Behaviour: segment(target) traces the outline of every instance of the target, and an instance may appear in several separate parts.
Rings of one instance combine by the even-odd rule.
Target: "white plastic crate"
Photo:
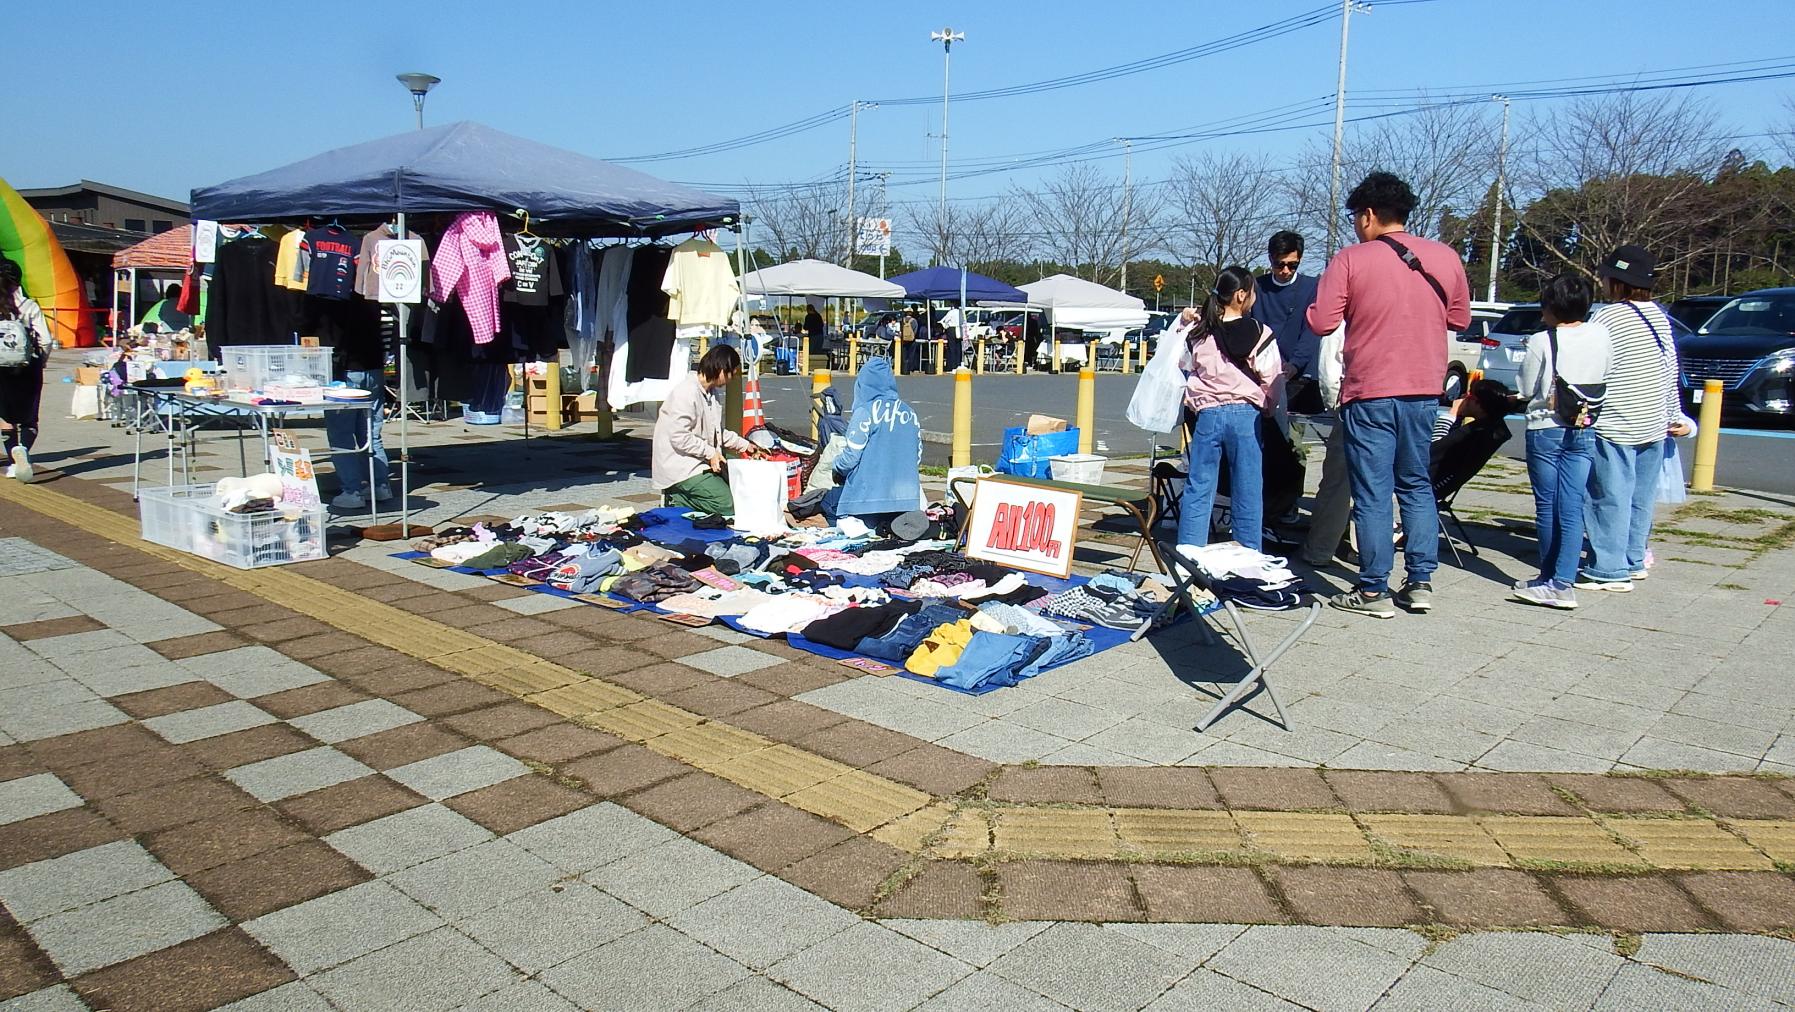
[[[294,514],[293,506],[270,512],[245,514],[230,513],[213,505],[211,485],[141,489],[139,499],[142,539],[242,569],[248,569],[326,558],[326,509],[321,505]]]
[[[1051,475],[1053,480],[1095,485],[1102,483],[1107,458],[1101,455],[1087,454],[1072,454],[1049,457]]]
[[[223,347],[221,355],[226,387],[230,389],[263,390],[268,384],[323,387],[332,380],[332,350],[328,348],[310,348],[297,345],[244,345]]]

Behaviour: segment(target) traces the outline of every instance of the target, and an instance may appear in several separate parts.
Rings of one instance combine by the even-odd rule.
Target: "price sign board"
[[[967,557],[1063,579],[1071,573],[1082,495],[1076,491],[1042,488],[994,477],[977,480],[967,528]]]
[[[271,452],[274,473],[281,479],[283,502],[309,508],[319,506],[321,499],[311,458],[308,450],[298,444],[296,434],[287,430],[273,430]]]

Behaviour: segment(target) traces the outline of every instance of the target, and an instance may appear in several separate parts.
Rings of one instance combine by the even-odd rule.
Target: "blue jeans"
[[[1360,558],[1359,588],[1382,593],[1387,590],[1394,559],[1391,501],[1395,496],[1405,532],[1405,563],[1408,583],[1428,582],[1438,565],[1438,515],[1429,470],[1431,433],[1439,399],[1434,395],[1367,399],[1350,402],[1341,410],[1349,482],[1352,496],[1352,514]]]
[[[380,371],[350,369],[343,378],[352,387],[368,390],[372,424],[372,450],[375,462],[374,476],[376,496],[386,492],[390,483],[388,461],[382,438],[382,407],[384,396],[384,377]],[[328,411],[325,416],[328,441],[332,448],[344,450],[362,445],[367,435],[363,413],[359,411]],[[365,494],[368,490],[368,454],[364,452],[341,452],[332,457],[341,491]]]
[[[1238,402],[1197,411],[1189,451],[1189,470],[1187,484],[1181,499],[1178,543],[1182,545],[1207,545],[1212,508],[1219,480],[1219,470],[1225,457],[1229,467],[1232,532],[1237,542],[1256,551],[1262,548],[1263,479],[1258,407]]]
[[[1584,499],[1593,463],[1593,449],[1596,438],[1592,430],[1557,427],[1526,430],[1527,469],[1536,501],[1536,524],[1539,542],[1540,578],[1561,589],[1569,588],[1576,578],[1584,531]]]
[[[1644,571],[1646,550],[1652,523],[1663,452],[1662,439],[1640,446],[1620,445],[1598,436],[1594,440],[1593,465],[1589,481],[1585,520],[1590,550],[1581,575],[1596,581],[1629,580],[1632,573]]]

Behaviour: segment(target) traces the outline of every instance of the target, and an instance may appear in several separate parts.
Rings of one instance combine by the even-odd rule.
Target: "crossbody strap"
[[[1377,241],[1383,242],[1390,247],[1409,268],[1419,274],[1431,287],[1439,299],[1443,307],[1449,307],[1449,298],[1443,287],[1425,268],[1417,256],[1408,248],[1387,234],[1377,237]]]
[[[1637,315],[1653,337],[1661,354],[1665,354],[1668,350],[1665,339],[1659,336],[1657,327],[1653,324],[1648,316],[1633,301],[1627,301],[1623,303]]]

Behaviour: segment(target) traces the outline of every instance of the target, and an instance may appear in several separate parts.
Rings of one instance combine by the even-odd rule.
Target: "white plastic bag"
[[[1686,502],[1688,498],[1683,468],[1676,438],[1667,438],[1664,443],[1664,450],[1655,500],[1660,503],[1675,504]]]
[[[752,534],[776,534],[786,532],[785,510],[788,496],[787,471],[785,462],[773,461],[732,459],[727,462],[729,484],[735,510],[733,530]]]
[[[1160,334],[1152,356],[1142,373],[1124,415],[1129,422],[1146,431],[1156,433],[1169,433],[1177,427],[1183,406],[1185,379],[1181,366],[1184,329],[1169,328]]]

